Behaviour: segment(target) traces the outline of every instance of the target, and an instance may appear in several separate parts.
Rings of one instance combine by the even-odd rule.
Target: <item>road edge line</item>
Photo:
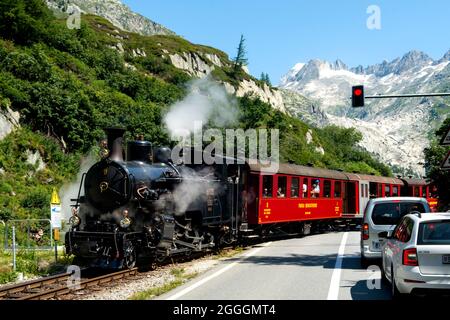
[[[223,273],[229,270],[241,262],[254,255],[263,249],[269,246],[273,242],[268,242],[263,244],[259,247],[243,255],[239,260],[232,263],[224,267],[213,274],[199,281],[167,298],[164,300],[176,300],[204,284],[213,279],[217,277]]]
[[[349,233],[347,231],[343,236],[341,242],[338,253],[335,265],[330,283],[330,285],[328,293],[327,300],[338,300],[339,294],[340,283],[342,267],[342,263],[344,258],[346,245]]]

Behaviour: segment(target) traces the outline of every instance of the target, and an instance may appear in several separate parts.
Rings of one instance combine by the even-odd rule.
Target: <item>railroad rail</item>
[[[138,268],[134,268],[129,270],[125,270],[100,276],[90,279],[83,279],[75,286],[68,285],[68,281],[72,275],[71,273],[67,273],[48,277],[5,287],[0,289],[0,300],[42,300],[59,299],[67,295],[74,293],[78,291],[87,290],[99,287],[103,285],[112,283],[138,274]]]

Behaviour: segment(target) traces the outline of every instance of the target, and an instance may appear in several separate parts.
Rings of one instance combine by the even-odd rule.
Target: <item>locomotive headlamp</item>
[[[69,223],[74,227],[76,227],[80,225],[81,223],[81,219],[78,215],[78,210],[75,208],[73,208],[72,211],[72,216],[69,220]]]
[[[123,213],[123,217],[120,221],[119,224],[121,228],[128,228],[131,224],[131,219],[129,219],[128,214],[128,210],[124,210]]]

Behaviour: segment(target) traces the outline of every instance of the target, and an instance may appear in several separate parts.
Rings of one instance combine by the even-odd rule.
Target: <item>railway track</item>
[[[84,275],[76,286],[71,286],[72,282],[72,273],[67,273],[51,276],[16,284],[0,287],[0,300],[67,300],[78,297],[96,290],[101,290],[107,286],[115,286],[119,282],[125,280],[135,280],[146,276],[152,269],[146,271],[140,270],[136,268],[100,275],[89,268],[82,270]],[[184,257],[168,259],[162,263],[158,263],[156,267],[179,262],[191,261],[204,256],[203,252],[198,254],[193,254],[189,257]],[[222,252],[234,248],[230,246],[221,249]]]
[[[89,279],[82,279],[77,285],[70,285],[72,281],[68,284],[68,282],[71,278],[72,274],[67,273],[48,277],[5,287],[0,289],[0,300],[41,300],[62,299],[66,296],[79,292],[93,290],[109,284],[113,284],[118,281],[138,275],[138,268],[134,268],[129,270],[124,270],[117,272],[99,276]]]

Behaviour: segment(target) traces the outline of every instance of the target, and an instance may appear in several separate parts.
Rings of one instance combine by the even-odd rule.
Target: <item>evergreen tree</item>
[[[260,80],[264,82],[265,80],[265,74],[266,73],[262,72],[260,78]]]
[[[267,73],[262,72],[260,79],[261,81],[265,83],[269,86],[272,86],[269,76]]]
[[[235,58],[233,59],[234,63],[234,71],[236,72],[244,66],[248,64],[248,60],[246,56],[247,54],[245,43],[245,39],[243,35],[241,35],[240,41],[237,50],[237,54]]]
[[[272,85],[268,74],[266,72],[265,77],[265,81],[269,87],[270,86]]]

